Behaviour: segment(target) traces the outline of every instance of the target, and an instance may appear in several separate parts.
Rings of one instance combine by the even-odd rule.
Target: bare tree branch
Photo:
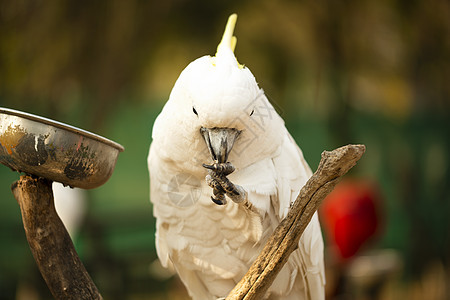
[[[247,273],[229,294],[226,299],[229,300],[239,300],[262,299],[279,272],[287,261],[290,255],[297,247],[300,237],[324,198],[331,192],[341,177],[349,171],[363,155],[365,151],[365,145],[348,145],[329,152],[324,150],[318,168],[302,189],[287,216],[282,221],[271,236],[260,254],[252,265]]]

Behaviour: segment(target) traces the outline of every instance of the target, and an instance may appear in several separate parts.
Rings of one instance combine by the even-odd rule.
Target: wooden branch
[[[55,299],[102,299],[101,295],[93,282],[79,258],[76,252],[70,237],[55,209],[52,188],[52,182],[46,179],[33,177],[28,175],[24,175],[17,181],[11,187],[14,196],[19,203],[26,235],[30,248],[42,275]]]
[[[247,273],[229,294],[225,300],[238,300],[263,299],[266,292],[273,282],[279,272],[287,261],[290,255],[297,247],[300,237],[324,198],[331,192],[341,177],[349,171],[363,155],[365,151],[365,145],[348,145],[329,152],[324,150],[317,170],[307,182],[300,192],[297,198],[286,217],[282,221],[271,236],[260,254],[252,265]]]

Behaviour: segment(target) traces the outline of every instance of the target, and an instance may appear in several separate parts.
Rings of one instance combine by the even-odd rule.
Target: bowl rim
[[[66,130],[70,132],[84,136],[116,148],[119,152],[123,152],[125,147],[113,141],[96,134],[90,132],[67,124],[36,115],[8,108],[0,107],[0,114],[5,114],[22,118],[48,125],[53,126],[60,129]]]

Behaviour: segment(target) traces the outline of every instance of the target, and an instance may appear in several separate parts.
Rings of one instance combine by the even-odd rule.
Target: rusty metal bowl
[[[105,183],[110,177],[113,172],[118,156],[124,149],[121,145],[100,136],[78,128],[45,118],[11,109],[0,108],[0,162],[13,170],[35,175],[59,182],[69,186],[87,189],[95,188]]]

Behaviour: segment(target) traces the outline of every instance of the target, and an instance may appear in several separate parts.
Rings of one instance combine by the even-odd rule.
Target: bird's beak
[[[204,139],[209,150],[213,160],[219,163],[223,163],[227,162],[229,154],[233,146],[241,131],[233,128],[205,128],[201,127],[200,132]]]

